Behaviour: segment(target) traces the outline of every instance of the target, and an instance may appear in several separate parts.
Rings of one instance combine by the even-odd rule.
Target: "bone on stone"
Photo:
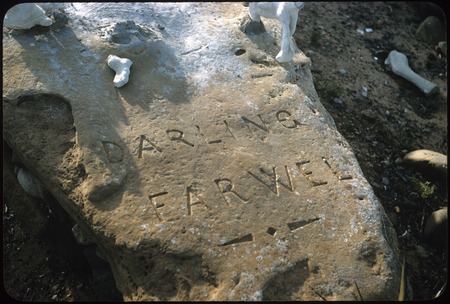
[[[33,176],[29,171],[23,168],[20,168],[17,173],[17,178],[19,183],[24,190],[30,195],[37,198],[41,198],[42,199],[44,197],[43,192],[43,188],[41,185],[40,181]]]
[[[116,74],[113,81],[115,86],[115,87],[119,88],[126,84],[129,80],[130,68],[133,63],[130,59],[125,58],[121,58],[117,56],[113,55],[109,55],[107,59],[108,66],[116,72]]]
[[[396,74],[406,79],[414,84],[423,92],[427,95],[433,94],[439,92],[439,87],[435,84],[425,79],[419,75],[414,72],[409,66],[407,57],[403,54],[395,50],[394,50],[389,53],[389,55],[385,61],[385,64]]]
[[[39,6],[35,4],[29,3],[21,3],[23,4],[18,4],[13,7],[9,9],[5,16],[4,21],[4,26],[13,29],[29,29],[37,25],[45,26],[49,26],[53,24],[53,21],[45,15],[45,11]]]
[[[251,2],[249,5],[249,15],[253,21],[259,22],[261,16],[272,19],[278,19],[281,23],[282,27],[281,48],[280,52],[276,55],[276,60],[281,63],[291,61],[294,55],[294,46],[291,40],[291,38],[295,31],[297,23],[299,10],[304,6],[304,2]]]

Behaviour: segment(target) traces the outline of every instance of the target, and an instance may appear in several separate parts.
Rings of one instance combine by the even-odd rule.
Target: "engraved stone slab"
[[[309,59],[297,49],[292,63],[280,64],[273,59],[279,50],[280,29],[275,22],[265,22],[266,32],[247,36],[240,26],[249,13],[240,3],[148,3],[134,4],[80,3],[65,6],[70,22],[59,31],[17,32],[4,29],[4,135],[23,163],[59,201],[83,231],[88,233],[110,264],[118,287],[126,300],[322,300],[397,299],[400,265],[397,256],[396,236],[382,208],[365,178],[348,143],[337,131],[331,118],[319,101],[312,82]],[[105,62],[109,53],[134,61],[128,84],[118,90],[112,83],[114,73]],[[112,32],[116,35],[131,35],[122,43],[113,42],[107,36]],[[119,33],[115,25],[132,20],[136,23]]]

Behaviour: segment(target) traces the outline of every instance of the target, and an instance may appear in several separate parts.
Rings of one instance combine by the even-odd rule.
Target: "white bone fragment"
[[[113,55],[109,55],[107,59],[108,66],[116,72],[116,74],[113,81],[115,86],[115,87],[119,88],[126,84],[129,80],[130,68],[133,63],[130,59],[125,58],[121,58],[117,56]]]
[[[423,92],[427,95],[433,94],[439,92],[439,87],[435,84],[427,80],[414,72],[409,66],[407,57],[403,54],[397,51],[393,50],[389,54],[386,60],[385,59],[385,63],[392,71],[392,72],[406,79],[414,84]]]
[[[22,3],[16,5],[7,11],[4,18],[4,26],[13,29],[29,29],[37,25],[45,26],[49,26],[53,24],[53,21],[45,15],[45,11],[39,6],[35,4],[29,3]]]
[[[249,2],[249,15],[252,20],[259,22],[261,16],[267,18],[279,20],[282,26],[281,49],[275,58],[279,62],[287,62],[293,59],[295,48],[291,40],[292,35],[295,33],[298,18],[299,10],[304,7],[304,2]]]
[[[17,179],[19,183],[25,192],[34,197],[43,199],[44,198],[44,194],[43,187],[38,179],[33,176],[30,172],[23,168],[20,168],[17,173]]]

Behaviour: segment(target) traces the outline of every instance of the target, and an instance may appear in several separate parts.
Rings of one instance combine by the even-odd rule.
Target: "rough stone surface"
[[[120,4],[80,3],[65,6],[68,22],[57,31],[38,29],[18,32],[4,29],[3,94],[4,137],[22,163],[62,205],[83,232],[88,233],[110,265],[118,288],[126,300],[322,300],[396,299],[400,282],[400,264],[397,257],[397,239],[389,221],[362,172],[348,143],[337,131],[332,119],[320,103],[314,88],[310,71],[310,61],[298,48],[292,63],[278,64],[274,58],[279,50],[280,29],[276,22],[265,21],[266,32],[247,36],[240,27],[248,9],[239,3]],[[104,63],[109,53],[134,61],[128,85],[118,89],[110,82],[115,73]],[[132,30],[131,18],[139,32]],[[110,32],[121,39],[111,39]]]

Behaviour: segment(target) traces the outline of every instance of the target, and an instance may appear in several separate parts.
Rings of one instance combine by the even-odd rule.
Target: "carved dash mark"
[[[218,246],[226,246],[239,243],[249,242],[253,241],[253,236],[250,232],[250,234],[245,235],[241,237],[236,238],[226,242]]]
[[[157,209],[160,208],[164,207],[164,204],[162,203],[159,204],[154,201],[154,198],[160,196],[168,194],[168,192],[164,191],[165,192],[161,192],[154,194],[149,195],[149,198],[152,206],[158,219],[162,222],[163,220],[159,213]]]
[[[277,230],[276,229],[272,227],[267,227],[269,228],[265,231],[272,236],[275,236]]]
[[[312,219],[306,220],[295,221],[297,222],[292,222],[287,224],[290,230],[292,231],[305,226],[314,222],[320,220],[320,218],[316,218]]]

